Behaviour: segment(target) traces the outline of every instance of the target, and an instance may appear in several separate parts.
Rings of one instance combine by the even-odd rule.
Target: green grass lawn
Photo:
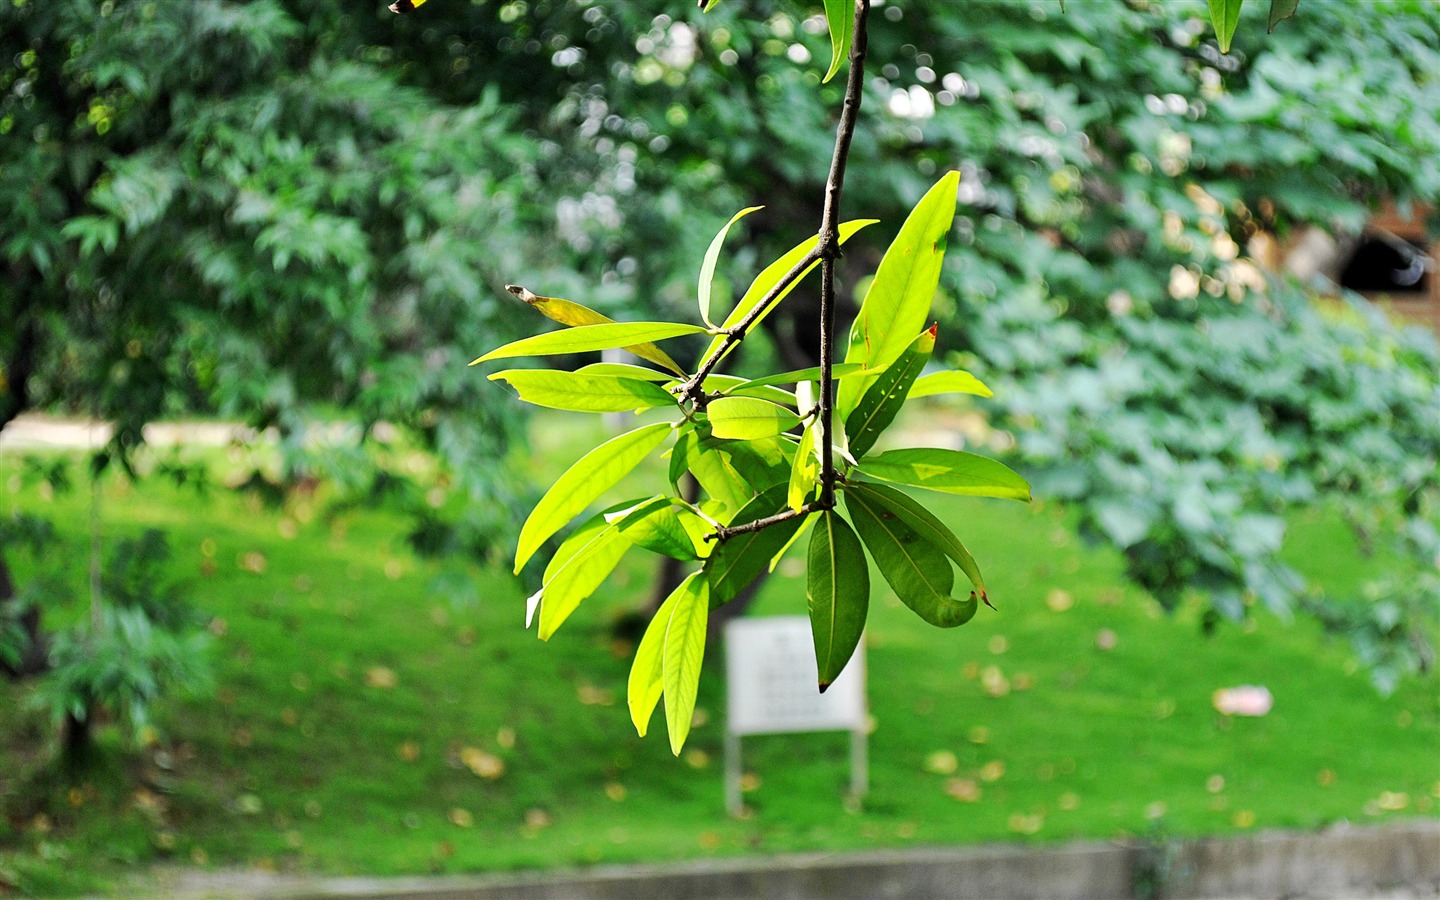
[[[46,722],[25,708],[26,688],[0,683],[0,885],[38,892],[101,888],[152,862],[332,873],[470,872],[792,851],[1135,835],[1176,836],[1433,814],[1440,791],[1440,702],[1435,678],[1407,680],[1392,697],[1379,696],[1345,649],[1307,621],[1286,625],[1268,616],[1203,637],[1196,607],[1163,617],[1151,600],[1124,585],[1117,557],[1083,546],[1057,507],[942,497],[935,504],[984,566],[997,606],[957,631],[932,630],[899,604],[877,576],[870,621],[871,791],[860,808],[846,807],[846,738],[828,734],[747,739],[747,817],[728,818],[722,801],[723,667],[715,649],[701,685],[699,721],[680,760],[671,757],[659,715],[647,740],[636,737],[623,702],[631,648],[611,637],[614,620],[648,593],[651,562],[639,554],[546,645],[522,629],[524,590],[501,568],[468,569],[477,599],[461,603],[436,587],[436,576],[457,566],[418,561],[403,543],[404,521],[382,512],[354,512],[330,522],[313,503],[273,511],[246,497],[218,490],[207,498],[160,483],[105,484],[107,534],[117,538],[154,525],[169,531],[175,573],[212,620],[219,690],[210,700],[167,703],[158,713],[163,741],[145,752],[125,752],[116,728],[101,734],[111,762],[81,779],[38,768],[48,752]],[[1359,558],[1342,527],[1318,512],[1295,522],[1287,554],[1298,567],[1346,587],[1375,563]],[[83,579],[87,490],[51,497],[21,483],[17,457],[0,458],[2,507],[51,513],[74,556],[64,561],[78,592]],[[539,419],[537,479],[559,472],[580,447],[574,420]],[[1265,718],[1224,718],[1211,707],[1215,689],[1249,683],[1268,686],[1276,706]],[[784,564],[757,601],[757,614],[804,613],[804,588],[795,564]]]

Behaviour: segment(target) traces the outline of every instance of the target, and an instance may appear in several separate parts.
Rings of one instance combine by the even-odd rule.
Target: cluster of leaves
[[[699,565],[664,601],[639,643],[628,684],[629,710],[642,736],[662,695],[672,749],[678,754],[690,728],[710,609],[728,602],[808,533],[808,599],[821,691],[845,668],[864,630],[870,592],[866,551],[897,596],[925,621],[942,628],[971,620],[986,589],[977,564],[958,538],[923,506],[885,482],[950,493],[1029,500],[1028,483],[999,462],[972,453],[938,448],[875,450],[877,442],[909,398],[950,392],[989,393],[981,383],[963,370],[922,374],[934,350],[937,326],[925,327],[953,221],[958,172],[941,177],[913,210],[879,265],[850,334],[846,359],[829,373],[839,383],[834,412],[844,426],[827,436],[819,412],[822,371],[816,368],[749,379],[713,373],[714,365],[815,266],[803,266],[818,237],[801,244],[761,271],[721,325],[712,324],[712,275],[729,227],[749,209],[732,218],[715,238],[701,268],[698,292],[701,326],[679,323],[597,321],[599,315],[577,303],[514,289],[534,307],[569,327],[507,344],[475,361],[622,348],[664,368],[600,362],[576,370],[518,369],[495,372],[528,402],[552,408],[592,412],[668,410],[679,418],[640,426],[590,450],[556,481],[530,514],[518,537],[517,572],[544,544],[668,440],[670,492],[622,501],[586,519],[562,542],[545,569],[542,588],[530,598],[526,624],[538,614],[540,639],[548,639],[634,546]],[[693,375],[652,342],[703,331],[713,337]],[[848,518],[826,497],[823,471],[825,443],[840,462],[835,477]],[[965,600],[952,597],[956,565],[976,587]],[[842,242],[871,222],[860,220],[839,226]],[[697,482],[702,495],[688,500],[680,484],[688,475]]]

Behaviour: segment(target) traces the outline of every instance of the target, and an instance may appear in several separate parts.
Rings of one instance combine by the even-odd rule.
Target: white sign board
[[[822,695],[818,689],[818,676],[810,620],[802,615],[731,620],[725,628],[728,697],[726,737],[726,804],[732,813],[740,812],[740,737],[746,735],[828,731],[851,731],[852,791],[857,796],[864,793],[867,781],[866,740],[867,725],[863,639],[844,670]]]
[[[728,731],[738,735],[864,729],[866,722],[863,643],[856,651],[844,671],[823,694],[818,691],[818,675],[810,620],[802,615],[732,620],[726,627],[728,706]]]

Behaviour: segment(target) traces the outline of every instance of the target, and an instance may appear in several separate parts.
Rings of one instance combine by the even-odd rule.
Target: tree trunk
[[[32,605],[20,615],[18,620],[28,640],[17,665],[11,665],[7,662],[0,662],[0,673],[12,679],[38,674],[48,669],[48,649],[40,629],[41,615],[39,608]],[[3,547],[0,547],[0,612],[8,605],[16,603],[16,592],[11,574],[3,554]]]

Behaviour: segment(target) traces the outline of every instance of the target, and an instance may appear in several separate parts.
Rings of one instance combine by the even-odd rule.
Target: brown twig
[[[834,467],[828,438],[830,433],[829,410],[830,405],[834,307],[833,262],[841,256],[838,228],[839,207],[846,165],[862,98],[864,61],[867,49],[867,23],[871,0],[856,0],[856,17],[849,60],[850,68],[830,171],[826,183],[825,204],[816,247],[809,252],[774,285],[738,324],[722,331],[725,340],[701,362],[694,374],[673,391],[682,400],[697,400],[703,394],[702,383],[728,351],[743,340],[752,327],[807,269],[819,261],[822,267],[822,336],[821,345],[823,429],[827,438],[822,455],[822,498],[828,497],[828,508],[833,505]]]
[[[817,501],[803,505],[799,510],[788,507],[778,513],[736,526],[720,527],[713,533],[705,536],[705,541],[724,541],[735,535],[759,531],[773,525],[826,509]]]
[[[822,509],[832,509],[835,504],[834,487],[836,474],[834,465],[832,420],[833,414],[834,317],[835,313],[834,266],[842,251],[838,231],[839,208],[846,166],[863,94],[864,61],[868,47],[867,24],[870,0],[856,0],[855,23],[849,60],[850,68],[840,122],[837,127],[835,150],[826,187],[826,199],[817,249],[821,254],[821,330],[820,353],[821,378],[819,403],[820,425],[822,437],[819,503]]]

